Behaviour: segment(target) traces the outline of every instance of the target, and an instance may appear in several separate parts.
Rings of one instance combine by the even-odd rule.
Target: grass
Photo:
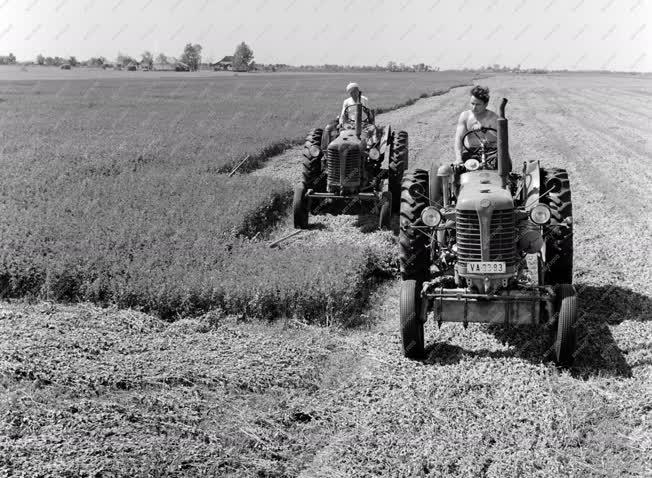
[[[62,72],[62,80],[28,80],[0,82],[0,112],[2,119],[3,162],[35,167],[56,158],[76,167],[107,169],[126,169],[155,161],[157,167],[187,165],[225,172],[247,154],[262,159],[285,145],[302,139],[309,129],[321,126],[339,114],[346,84],[354,79],[360,83],[372,106],[384,111],[413,102],[420,96],[444,92],[451,87],[470,82],[472,75],[456,72],[421,74],[299,74],[198,77],[186,76],[134,79],[74,79]]]
[[[352,334],[301,324],[291,319],[271,324],[254,321],[242,322],[214,311],[199,318],[166,323],[133,311],[100,310],[83,304],[72,307],[44,303],[34,306],[3,304],[0,308],[0,384],[0,471],[27,476],[298,476],[302,471],[308,476],[466,476],[470,477],[643,476],[648,463],[649,427],[642,415],[649,414],[646,387],[649,374],[649,350],[643,349],[649,322],[624,325],[632,339],[618,341],[623,350],[638,357],[634,378],[627,379],[594,371],[581,379],[568,372],[561,373],[509,342],[504,345],[480,326],[447,325],[448,343],[436,343],[429,359],[420,364],[402,359],[394,332],[374,330]]]
[[[285,213],[291,198],[290,185],[274,179],[223,175],[247,152],[253,156],[243,169],[249,170],[339,112],[343,86],[353,77],[345,74],[294,74],[229,77],[121,79],[24,80],[0,83],[1,144],[0,215],[0,296],[109,303],[151,311],[167,319],[220,307],[231,312],[270,318],[290,306],[314,320],[346,319],[366,293],[366,278],[371,274],[366,251],[360,252],[352,245],[340,245],[342,254],[326,272],[322,270],[335,253],[313,250],[272,251],[246,243],[246,239],[269,232]],[[463,74],[357,75],[375,104],[385,109],[411,103],[420,95],[444,90],[468,79]],[[279,263],[283,266],[284,285],[275,289]],[[256,291],[246,282],[259,281]]]

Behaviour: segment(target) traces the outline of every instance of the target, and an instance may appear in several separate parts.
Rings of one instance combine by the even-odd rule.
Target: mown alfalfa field
[[[289,204],[292,185],[282,179],[241,175],[230,178],[225,175],[247,154],[252,155],[239,172],[244,173],[261,165],[267,157],[301,141],[309,129],[322,126],[339,113],[346,83],[357,79],[379,112],[471,82],[469,73],[403,74],[262,74],[238,75],[140,72],[122,77],[118,71],[90,77],[90,72],[37,69],[20,73],[20,79],[0,82],[0,163],[2,167],[0,214],[0,290],[3,296],[115,304],[151,311],[167,319],[220,307],[231,312],[273,319],[281,302],[308,315],[341,317],[351,311],[365,294],[361,279],[374,273],[372,267],[354,267],[361,275],[342,273],[337,261],[369,264],[369,254],[341,245],[326,274],[314,274],[326,252],[307,248],[291,255],[295,260],[285,262],[286,252],[268,250],[265,244],[251,243],[248,239],[264,237],[285,213]],[[286,264],[285,285],[273,280],[279,263]],[[260,286],[245,285],[242,278],[252,276],[260,281]]]
[[[546,76],[503,76],[482,80],[492,88],[492,108],[505,96],[509,98],[511,153],[515,163],[536,156],[546,165],[568,168],[573,192],[575,259],[574,281],[580,295],[579,349],[575,364],[568,370],[557,370],[547,357],[550,343],[546,327],[508,329],[483,325],[426,324],[427,357],[419,363],[402,358],[398,334],[399,281],[391,278],[378,285],[378,277],[391,275],[396,252],[392,232],[374,232],[358,217],[321,215],[311,218],[313,228],[283,244],[279,252],[255,241],[238,245],[248,258],[248,274],[237,281],[250,299],[276,314],[274,321],[262,321],[216,309],[200,316],[168,322],[132,309],[98,308],[90,304],[66,305],[51,301],[4,301],[0,308],[0,472],[17,476],[204,476],[345,477],[356,476],[491,477],[649,477],[652,442],[650,378],[652,373],[652,279],[649,266],[650,220],[645,207],[650,198],[649,113],[644,99],[650,94],[650,78],[612,75],[550,75]],[[468,101],[467,89],[457,89],[381,116],[382,121],[410,132],[411,168],[424,167],[451,154],[455,120]],[[248,176],[294,181],[300,148],[279,155]],[[292,231],[283,217],[269,233],[271,240]],[[321,307],[295,309],[297,291]],[[361,285],[373,291],[362,307],[354,308]],[[292,275],[295,263],[305,270],[299,279]]]

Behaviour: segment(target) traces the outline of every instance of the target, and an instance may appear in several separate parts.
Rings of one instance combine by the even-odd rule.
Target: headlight
[[[551,212],[548,206],[542,204],[538,204],[532,208],[530,212],[530,218],[534,223],[538,225],[542,225],[548,223],[551,217]]]
[[[423,210],[421,214],[421,218],[423,222],[426,226],[433,227],[437,226],[441,221],[441,215],[438,209],[432,206],[428,206]]]
[[[478,169],[480,165],[480,162],[476,159],[471,158],[465,161],[464,165],[467,170],[469,171],[473,171]]]
[[[313,157],[318,157],[321,153],[321,149],[320,147],[316,145],[312,145],[309,149],[310,155]]]
[[[370,149],[368,154],[370,159],[375,160],[376,160],[380,157],[380,153],[378,149],[374,147]]]

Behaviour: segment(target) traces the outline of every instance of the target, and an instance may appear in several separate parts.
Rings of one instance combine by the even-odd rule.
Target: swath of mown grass
[[[31,296],[53,300],[89,300],[102,303],[114,302],[126,306],[142,307],[155,311],[171,311],[171,302],[164,307],[158,302],[170,296],[183,297],[192,277],[221,269],[231,256],[230,248],[242,238],[269,230],[284,213],[290,199],[289,186],[284,181],[250,177],[227,178],[222,175],[188,171],[156,171],[151,169],[145,173],[118,172],[113,176],[94,177],[86,173],[72,178],[54,176],[41,179],[33,177],[23,187],[5,188],[0,207],[0,282],[3,297]]]
[[[266,243],[252,242],[248,238],[267,231],[284,215],[290,199],[289,185],[283,181],[266,178],[242,176],[235,178],[188,169],[179,171],[159,171],[146,167],[141,172],[117,172],[98,181],[86,172],[75,180],[75,188],[68,177],[31,178],[29,185],[4,196],[1,203],[0,284],[3,297],[30,297],[58,301],[84,301],[138,308],[154,313],[169,321],[185,315],[197,315],[213,308],[240,315],[268,319],[292,316],[318,323],[349,323],[364,304],[375,276],[391,274],[391,267],[381,270],[383,263],[393,259],[377,260],[378,254],[391,255],[391,245],[382,251],[359,247],[346,241],[318,246],[307,244],[281,250],[268,248]]]

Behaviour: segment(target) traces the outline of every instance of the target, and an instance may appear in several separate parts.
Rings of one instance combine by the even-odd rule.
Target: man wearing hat
[[[355,108],[347,108],[350,106],[355,105],[359,97],[363,106],[368,107],[368,101],[367,97],[361,95],[359,85],[354,82],[347,84],[346,91],[351,97],[345,99],[343,103],[342,110],[339,117],[339,126],[341,127],[348,122],[350,123],[355,121]]]

